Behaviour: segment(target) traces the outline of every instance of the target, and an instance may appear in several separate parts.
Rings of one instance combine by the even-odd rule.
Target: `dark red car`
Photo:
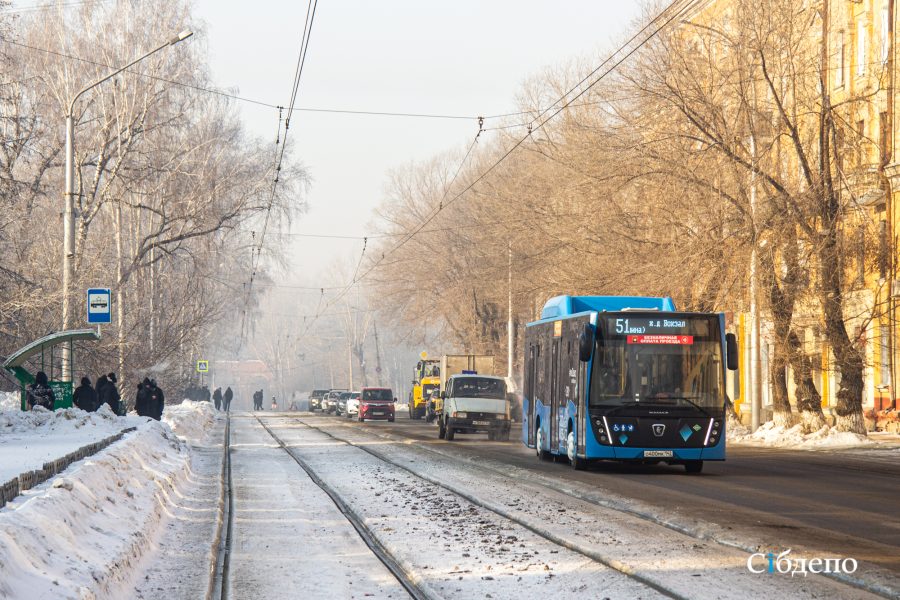
[[[387,420],[391,422],[395,421],[395,404],[396,400],[390,388],[365,387],[361,391],[359,402],[358,420],[362,422],[366,420]]]

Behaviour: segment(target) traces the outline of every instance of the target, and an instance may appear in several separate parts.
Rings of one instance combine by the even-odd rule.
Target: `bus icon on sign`
[[[111,294],[109,288],[94,288],[87,290],[87,321],[92,324],[103,323],[111,323]]]

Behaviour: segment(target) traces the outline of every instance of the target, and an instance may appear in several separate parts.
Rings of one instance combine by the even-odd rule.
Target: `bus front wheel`
[[[684,465],[686,473],[692,474],[696,474],[702,472],[703,466],[703,460],[699,460],[685,463]]]
[[[567,454],[569,461],[571,467],[576,470],[584,470],[586,460],[577,456],[577,442],[575,434],[573,431],[569,431],[567,438]]]

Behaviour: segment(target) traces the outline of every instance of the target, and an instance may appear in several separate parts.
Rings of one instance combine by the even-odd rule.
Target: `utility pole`
[[[382,369],[379,340],[377,330],[377,324],[373,319],[373,331],[375,340],[376,352],[376,371],[378,378],[378,384],[381,385]]]
[[[514,346],[513,314],[512,311],[512,259],[511,240],[508,240],[508,320],[507,324],[508,350],[507,373],[508,381],[512,382],[513,374]]]
[[[757,300],[758,290],[758,245],[756,221],[756,149],[755,134],[751,126],[750,148],[751,152],[750,193],[750,210],[753,229],[753,242],[751,252],[750,277],[750,311],[751,321],[750,344],[750,371],[749,375],[751,407],[751,431],[756,431],[761,423],[761,414],[762,410],[761,397],[762,376],[761,369],[760,336],[760,323],[759,308]]]

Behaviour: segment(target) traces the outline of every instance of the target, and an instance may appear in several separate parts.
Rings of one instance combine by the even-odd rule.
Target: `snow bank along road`
[[[613,598],[724,598],[777,597],[866,598],[889,595],[891,591],[863,582],[846,582],[816,575],[798,577],[752,574],[747,568],[748,552],[592,499],[540,481],[483,466],[465,458],[423,450],[424,442],[392,433],[396,428],[360,425],[333,418],[267,415],[260,419],[242,415],[233,419],[235,436],[235,517],[229,584],[236,597],[268,597],[268,586],[321,597],[384,596],[517,598],[573,595],[578,593]],[[309,480],[310,473],[357,523],[351,523],[322,488]],[[402,571],[398,580],[378,557],[380,553]],[[378,545],[375,552],[360,539],[359,528]],[[245,458],[255,466],[237,476]],[[240,544],[250,546],[241,558]],[[369,564],[351,564],[351,557]]]

